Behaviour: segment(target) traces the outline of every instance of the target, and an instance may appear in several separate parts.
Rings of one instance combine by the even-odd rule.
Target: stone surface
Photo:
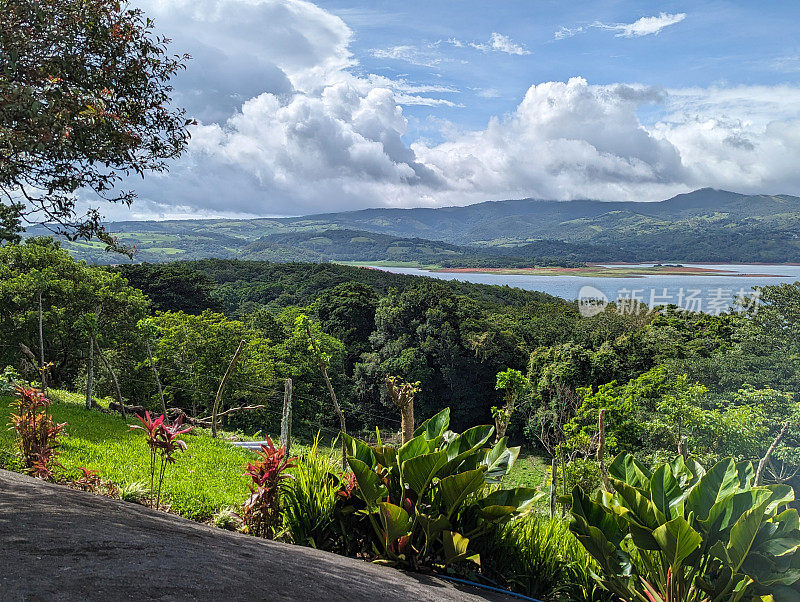
[[[232,533],[136,505],[55,485],[0,469],[0,601],[21,600],[249,600],[306,600],[435,601],[510,600],[514,598],[421,575],[411,574],[304,547],[261,540],[238,533]]]

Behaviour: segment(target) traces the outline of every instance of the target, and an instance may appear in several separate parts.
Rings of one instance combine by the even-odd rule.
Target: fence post
[[[557,491],[557,458],[552,458],[551,471],[550,501],[550,517],[555,516],[556,507]]]
[[[292,380],[288,377],[285,382],[285,386],[283,410],[281,424],[281,428],[280,441],[285,450],[286,455],[289,455],[291,443],[291,432],[292,410],[291,406],[292,390]]]

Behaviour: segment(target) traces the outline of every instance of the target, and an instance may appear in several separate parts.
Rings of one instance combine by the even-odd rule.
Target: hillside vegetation
[[[634,261],[715,262],[800,262],[800,239],[796,238],[800,219],[800,198],[789,196],[745,195],[706,188],[657,203],[630,202],[511,200],[435,209],[377,209],[291,218],[237,220],[231,219],[125,222],[108,224],[120,242],[137,247],[136,262],[163,262],[177,259],[230,258],[276,261],[369,261],[422,266],[461,267],[519,267],[535,265],[574,265],[585,262]],[[129,263],[125,257],[106,253],[102,242],[63,242],[73,256],[95,263]],[[40,228],[31,228],[30,234],[44,233]]]

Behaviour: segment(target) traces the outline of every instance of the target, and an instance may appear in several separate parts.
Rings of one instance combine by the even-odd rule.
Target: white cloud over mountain
[[[510,115],[490,118],[484,129],[465,131],[447,127],[444,142],[407,141],[408,123],[402,105],[457,104],[458,90],[448,86],[423,84],[361,73],[349,47],[354,34],[341,19],[308,2],[297,0],[203,0],[199,2],[142,0],[142,5],[175,40],[175,47],[188,50],[195,58],[176,84],[177,99],[199,117],[188,152],[166,175],[150,176],[136,186],[143,200],[138,206],[142,213],[290,215],[376,206],[429,206],[466,203],[494,198],[542,197],[559,199],[654,200],[705,185],[745,191],[800,193],[800,177],[795,165],[800,149],[800,88],[785,86],[663,90],[634,85],[593,85],[582,78],[533,84]],[[659,106],[662,117],[643,123],[641,112]],[[630,31],[652,31],[655,24],[636,22]],[[409,50],[399,46],[393,51],[398,57]]]

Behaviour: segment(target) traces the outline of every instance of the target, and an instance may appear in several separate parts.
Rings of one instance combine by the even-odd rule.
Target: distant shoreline
[[[588,264],[584,267],[559,267],[555,266],[526,268],[482,267],[447,268],[436,266],[417,266],[401,263],[393,265],[388,262],[348,262],[349,265],[357,265],[379,269],[384,268],[413,268],[430,272],[460,274],[524,275],[537,276],[567,276],[613,278],[640,278],[653,275],[668,276],[720,276],[750,278],[785,278],[791,276],[782,274],[752,273],[740,273],[728,270],[705,267],[699,267],[695,264],[654,266],[649,264],[614,263]],[[799,264],[733,264],[709,263],[703,265],[737,265],[786,266]]]

